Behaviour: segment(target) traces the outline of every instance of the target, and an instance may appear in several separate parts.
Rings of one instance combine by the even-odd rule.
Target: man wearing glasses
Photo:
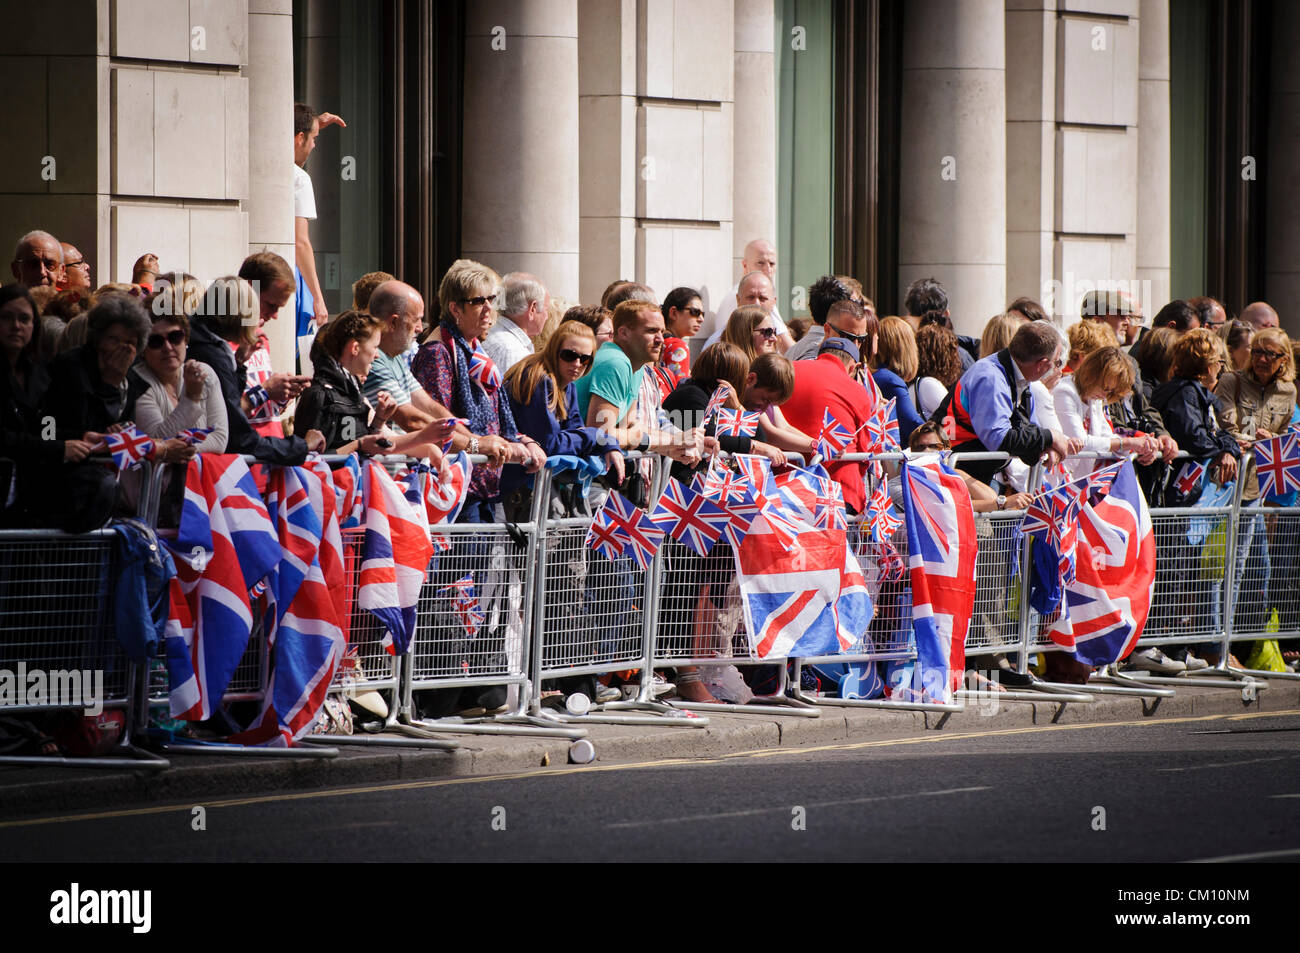
[[[11,270],[15,279],[29,288],[56,285],[63,267],[63,252],[58,240],[46,231],[34,230],[22,236],[16,245]]]
[[[60,242],[63,258],[63,276],[59,283],[60,290],[74,290],[88,295],[93,289],[90,278],[90,267],[83,254],[73,245],[67,242]]]
[[[1046,453],[1050,467],[1081,448],[1081,441],[1033,423],[1033,397],[1029,384],[1062,367],[1064,362],[1057,331],[1045,322],[1029,322],[1019,328],[1008,347],[978,361],[963,375],[938,413],[952,420],[949,436],[956,452],[1001,451],[1032,467]],[[967,472],[987,484],[1005,464],[995,461],[969,461],[964,464]]]

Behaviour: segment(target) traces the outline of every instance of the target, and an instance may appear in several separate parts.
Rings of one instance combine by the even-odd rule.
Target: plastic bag
[[[746,704],[754,698],[753,693],[746,684],[737,667],[733,665],[708,665],[701,668],[702,682],[714,697],[720,700],[737,704]]]

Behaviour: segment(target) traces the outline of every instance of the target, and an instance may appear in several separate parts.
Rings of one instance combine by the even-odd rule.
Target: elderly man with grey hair
[[[541,332],[549,313],[550,297],[546,288],[535,275],[521,272],[513,272],[503,276],[498,303],[498,318],[482,342],[482,347],[503,375],[516,363],[533,353],[534,349],[531,339]]]
[[[62,275],[63,253],[60,243],[53,235],[41,230],[33,230],[22,236],[16,244],[11,269],[13,275],[16,280],[30,288],[46,285],[54,287]]]
[[[779,316],[775,313],[776,295],[774,286],[770,279],[762,272],[751,272],[743,277],[738,286],[737,302],[736,307],[754,305],[763,309],[768,315],[764,326],[770,327],[777,333],[777,349],[784,354],[793,344],[793,339]],[[705,343],[705,348],[719,341],[732,312],[728,312],[725,319],[721,320],[718,327]]]

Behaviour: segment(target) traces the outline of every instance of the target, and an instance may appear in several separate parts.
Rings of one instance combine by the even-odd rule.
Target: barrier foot
[[[441,733],[530,736],[541,737],[559,737],[571,740],[580,740],[587,737],[588,731],[578,728],[565,728],[554,720],[523,714],[509,714],[482,721],[419,720],[410,723],[412,727],[422,728]]]
[[[1014,690],[992,693],[999,701],[1013,701],[1037,703],[1064,703],[1087,704],[1095,703],[1096,698],[1092,695],[1048,686],[1048,683],[1035,682],[1035,688],[1030,690]],[[953,694],[962,701],[983,699],[989,697],[991,693],[984,691],[973,691],[962,689]],[[1043,686],[1042,690],[1037,690],[1039,685]]]
[[[85,768],[142,769],[152,771],[160,771],[170,767],[170,761],[151,752],[133,745],[117,749],[119,753],[132,755],[132,757],[73,757],[29,755],[31,756],[8,755],[0,756],[0,765]]]
[[[818,705],[839,707],[918,711],[949,713],[965,711],[965,705],[960,703],[951,704],[899,701],[887,699],[854,699],[826,698],[818,696],[810,696],[800,693],[799,698],[811,704]]]
[[[738,705],[722,703],[704,703],[675,700],[668,702],[672,707],[689,711],[715,712],[737,714],[783,715],[799,717],[818,718],[821,714],[816,706],[785,696],[756,696],[746,705]]]
[[[320,735],[301,739],[301,743],[320,745],[336,744],[340,745],[365,747],[378,746],[429,749],[454,750],[460,747],[460,743],[456,740],[435,738],[422,732],[412,731],[409,737],[393,737],[387,734],[339,736]],[[399,725],[387,730],[404,731],[408,726]]]
[[[1176,694],[1172,689],[1150,688],[1141,686],[1139,681],[1116,671],[1112,664],[1102,667],[1090,677],[1086,687],[1090,693],[1095,693],[1154,698],[1165,698],[1172,697]],[[1099,682],[1106,684],[1093,684]]]
[[[1175,675],[1146,675],[1138,677],[1128,676],[1141,683],[1149,683],[1157,685],[1185,686],[1207,679],[1217,679],[1235,684],[1229,687],[1239,687],[1249,682],[1259,691],[1265,690],[1269,687],[1267,681],[1260,680],[1255,676],[1234,668],[1213,667],[1192,672]],[[1271,677],[1274,673],[1266,673]]]
[[[169,742],[159,746],[162,751],[178,754],[186,754],[237,757],[244,758],[323,759],[336,758],[339,754],[337,748],[314,745],[307,747],[277,748],[239,745],[215,742],[188,743],[182,742]]]
[[[1257,679],[1300,680],[1300,672],[1280,672],[1242,668],[1230,667],[1229,671],[1236,674]]]
[[[666,713],[622,714],[609,711],[603,706],[583,715],[573,715],[566,712],[553,712],[551,716],[566,724],[600,724],[661,727],[704,728],[709,724],[708,718],[694,715],[688,711],[671,708]]]

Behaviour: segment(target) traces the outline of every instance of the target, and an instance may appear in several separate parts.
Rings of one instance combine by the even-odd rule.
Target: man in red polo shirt
[[[794,361],[795,382],[793,396],[781,407],[788,424],[815,438],[821,432],[824,411],[828,411],[835,420],[857,434],[845,453],[866,452],[866,435],[861,429],[872,411],[874,397],[852,376],[864,353],[874,353],[875,321],[853,300],[842,300],[831,304],[824,327],[825,337],[815,360]],[[828,474],[841,484],[847,506],[861,513],[865,503],[865,491],[862,476],[863,465],[858,463],[841,463],[827,465]]]

